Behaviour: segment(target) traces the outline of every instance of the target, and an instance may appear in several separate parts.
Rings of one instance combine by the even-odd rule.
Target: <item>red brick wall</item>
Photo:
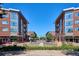
[[[0,32],[0,36],[10,36],[10,18],[9,12],[7,10],[6,12],[9,16],[8,18],[0,18]],[[9,31],[5,32],[2,32],[1,29],[2,31],[2,27],[8,27]],[[1,22],[3,20],[7,20],[9,23],[8,25],[3,25]]]

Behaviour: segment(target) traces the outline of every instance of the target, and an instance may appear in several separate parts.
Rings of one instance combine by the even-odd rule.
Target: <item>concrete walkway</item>
[[[67,56],[63,53],[61,52],[63,51],[57,50],[29,50],[27,51],[14,51],[4,52],[0,52],[1,53],[3,53],[0,55],[9,56]]]

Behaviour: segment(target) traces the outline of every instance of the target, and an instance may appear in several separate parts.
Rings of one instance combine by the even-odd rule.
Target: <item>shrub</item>
[[[13,36],[14,37],[11,37],[12,42],[13,42],[17,41],[17,37]]]
[[[0,51],[21,51],[22,49],[22,51],[26,49],[25,47],[19,46],[5,46],[1,48],[0,47]]]
[[[53,46],[26,46],[26,49],[29,50],[59,50],[60,48]]]
[[[25,45],[26,49],[31,50],[70,50],[73,51],[71,50],[78,51],[79,51],[79,47],[74,46],[69,44],[63,44],[63,45],[59,47],[53,46],[26,46]]]
[[[60,48],[63,50],[71,50],[75,47],[73,45],[69,44],[62,44],[62,46]]]
[[[73,51],[79,51],[79,46],[77,46],[73,48]]]

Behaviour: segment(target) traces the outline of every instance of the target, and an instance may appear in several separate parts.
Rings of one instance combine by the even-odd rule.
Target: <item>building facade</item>
[[[64,9],[63,10],[56,20],[55,23],[55,29],[58,42],[59,41],[73,42],[79,43],[79,8],[75,8],[74,7],[70,8]]]
[[[8,8],[10,9],[0,8],[0,42],[3,43],[9,42],[12,41],[12,37],[13,39],[16,38],[19,40],[27,40],[28,39],[27,36],[26,31],[27,33],[27,28],[28,22],[25,18],[21,12],[21,11],[14,9]]]

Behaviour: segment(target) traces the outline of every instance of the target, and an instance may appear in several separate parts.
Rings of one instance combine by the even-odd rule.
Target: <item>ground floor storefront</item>
[[[64,39],[64,41],[68,42],[72,42],[79,43],[79,36],[65,36]]]
[[[28,41],[28,38],[24,38],[15,36],[2,36],[4,37],[0,37],[0,44],[4,44],[14,42],[14,41],[19,42],[24,42]]]

